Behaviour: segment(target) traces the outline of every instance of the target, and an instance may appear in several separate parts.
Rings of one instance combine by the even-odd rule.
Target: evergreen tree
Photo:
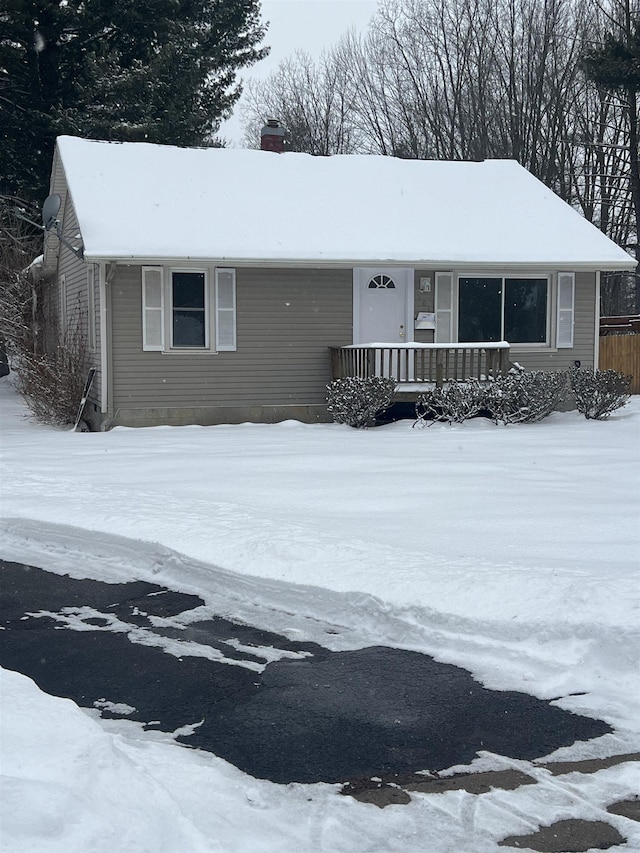
[[[55,136],[66,133],[114,140],[141,140],[181,145],[210,145],[221,120],[228,116],[241,91],[235,81],[237,70],[261,59],[268,52],[258,46],[266,31],[259,21],[259,0],[46,0],[4,0],[4,11],[0,11],[0,192],[29,199],[41,199],[46,193]]]

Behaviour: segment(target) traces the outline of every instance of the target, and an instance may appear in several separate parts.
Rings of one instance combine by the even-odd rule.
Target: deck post
[[[499,360],[500,362],[500,373],[503,375],[507,375],[509,368],[509,359],[510,349],[504,348],[500,350]]]
[[[444,373],[443,354],[447,351],[441,350],[436,350],[435,382],[436,388],[441,388],[443,384],[444,378]]]
[[[331,377],[332,381],[341,378],[340,373],[341,351],[339,348],[331,347],[330,350],[330,361]]]
[[[376,355],[374,349],[369,349],[366,354],[366,358],[365,379],[376,375],[376,371],[375,367],[376,361]]]

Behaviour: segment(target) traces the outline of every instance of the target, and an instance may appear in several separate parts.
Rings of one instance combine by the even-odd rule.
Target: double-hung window
[[[207,311],[207,276],[205,271],[171,271],[171,344],[173,348],[198,348],[203,349],[208,346]]]
[[[152,267],[142,268],[142,327],[143,349],[148,351],[175,352],[216,352],[222,350],[236,350],[236,327],[235,270],[211,268],[199,269],[173,269],[160,266]]]
[[[493,342],[505,340],[511,344],[544,345],[549,343],[549,278],[509,277],[475,277],[460,277],[458,281],[458,340],[462,342]]]

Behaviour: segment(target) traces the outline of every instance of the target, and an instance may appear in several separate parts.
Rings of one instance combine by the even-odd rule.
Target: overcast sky
[[[314,56],[319,56],[323,49],[335,44],[344,32],[352,27],[364,31],[377,6],[377,0],[262,0],[262,19],[270,23],[264,43],[272,49],[267,58],[245,72],[242,76],[244,80],[255,78],[263,79],[276,70],[279,63],[297,50],[303,50]],[[221,127],[220,134],[232,144],[241,145],[242,133],[237,106],[234,116]]]

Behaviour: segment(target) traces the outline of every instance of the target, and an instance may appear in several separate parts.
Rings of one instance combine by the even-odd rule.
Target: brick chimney
[[[270,118],[261,131],[261,150],[272,151],[278,153],[284,153],[284,148],[285,131],[277,119]]]

